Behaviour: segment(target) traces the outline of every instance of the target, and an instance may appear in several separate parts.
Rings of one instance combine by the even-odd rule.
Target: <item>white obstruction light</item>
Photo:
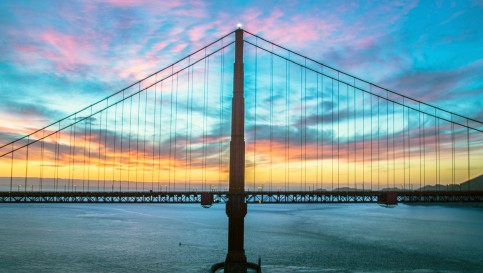
[[[240,23],[238,23],[237,26],[238,29],[241,29],[242,28],[242,24]]]

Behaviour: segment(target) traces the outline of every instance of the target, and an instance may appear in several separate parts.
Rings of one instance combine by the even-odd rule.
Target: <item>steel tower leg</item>
[[[247,212],[247,205],[245,199],[245,151],[244,128],[244,84],[243,43],[243,30],[240,28],[235,31],[235,54],[233,95],[232,104],[232,121],[230,151],[230,164],[228,200],[226,204],[226,213],[228,217],[228,251],[225,262],[213,265],[212,272],[214,272],[218,269],[224,268],[224,272],[229,273],[246,273],[248,268],[254,269],[258,272],[261,272],[260,264],[248,263],[245,255],[244,244],[244,218]]]
[[[244,75],[243,52],[243,30],[239,28],[235,33],[236,37],[235,46],[234,82],[232,105],[232,123],[230,149],[229,197],[226,206],[226,213],[229,219],[228,228],[228,253],[226,257],[224,268],[225,272],[235,273],[242,272],[247,272],[247,261],[244,249],[244,218],[247,212],[247,205],[245,202],[244,190],[245,186],[245,151],[244,128]]]

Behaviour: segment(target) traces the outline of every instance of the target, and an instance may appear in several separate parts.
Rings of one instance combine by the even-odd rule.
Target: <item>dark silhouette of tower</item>
[[[230,151],[230,164],[228,200],[226,204],[226,213],[228,217],[228,252],[224,263],[215,264],[212,268],[212,272],[223,267],[225,272],[230,273],[246,273],[248,268],[252,268],[257,270],[257,272],[261,272],[260,265],[260,259],[258,265],[253,263],[247,263],[244,247],[244,219],[247,212],[247,205],[245,199],[245,150],[244,127],[244,89],[243,38],[243,30],[239,27],[235,32],[235,52],[234,75],[232,106],[232,121]]]
[[[225,262],[225,272],[247,272],[247,262],[244,249],[244,218],[247,212],[247,205],[245,201],[244,191],[245,185],[244,179],[245,177],[245,150],[244,127],[244,75],[243,52],[243,30],[239,27],[235,33],[236,37],[235,44],[234,83],[233,87],[232,110],[232,126],[231,131],[230,154],[229,191],[226,207],[226,212],[229,219],[228,232],[228,253]]]

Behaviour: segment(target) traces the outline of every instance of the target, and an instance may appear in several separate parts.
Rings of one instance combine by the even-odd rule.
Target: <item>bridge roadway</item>
[[[181,203],[201,203],[201,198],[202,192],[186,191],[140,192],[33,192],[17,191],[19,192],[0,192],[0,203],[172,203],[176,204]],[[385,195],[389,192],[381,191],[251,191],[247,191],[243,194],[247,203],[265,203],[269,204],[296,203],[377,203],[381,196]],[[397,195],[397,199],[398,203],[452,203],[483,202],[483,191],[405,191],[404,190],[391,192]],[[228,199],[228,191],[211,191],[214,203],[226,203]]]

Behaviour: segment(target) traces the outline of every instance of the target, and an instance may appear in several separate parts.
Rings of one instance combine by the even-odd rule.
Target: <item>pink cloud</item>
[[[152,48],[154,49],[152,50],[158,51],[162,51],[168,44],[168,42],[164,41],[160,41],[162,42],[156,43],[155,46],[154,44]]]
[[[188,45],[185,43],[180,43],[176,45],[171,49],[171,52],[176,53],[178,53],[184,50]]]
[[[242,16],[240,21],[244,24],[244,28],[255,34],[261,35],[265,38],[274,40],[275,42],[294,47],[294,46],[298,47],[317,41],[324,40],[324,37],[328,37],[338,28],[339,24],[337,21],[330,18],[312,17],[301,16],[299,15],[293,16],[285,13],[281,10],[277,8],[268,14],[268,16],[257,10],[252,9],[246,10]]]
[[[209,24],[206,24],[202,25],[196,26],[190,29],[188,33],[189,34],[189,38],[192,43],[196,43],[202,40],[206,36],[206,32],[212,28],[213,28],[213,25]]]
[[[19,60],[31,63],[33,58],[40,62],[45,61],[51,62],[57,71],[74,71],[83,65],[94,63],[94,59],[92,51],[92,46],[88,40],[72,35],[63,34],[55,30],[48,30],[39,34],[39,43],[26,45],[20,43],[12,45],[18,52],[22,53],[25,60]]]
[[[156,60],[132,59],[134,60],[129,60],[127,64],[122,67],[124,68],[119,71],[119,76],[122,78],[140,79],[143,78],[147,75],[148,75],[157,69],[158,64]]]
[[[118,7],[129,7],[138,5],[142,5],[146,3],[146,1],[144,0],[101,0],[97,2],[104,3],[105,3]],[[173,1],[166,1],[168,2],[167,5],[170,2],[175,2]],[[164,3],[163,4],[164,6]]]

